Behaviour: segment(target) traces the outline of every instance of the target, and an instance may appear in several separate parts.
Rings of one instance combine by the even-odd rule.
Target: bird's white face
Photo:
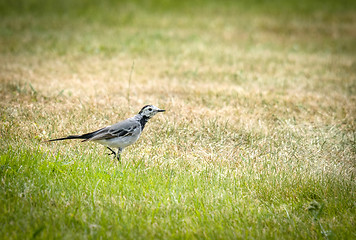
[[[159,112],[164,112],[165,110],[160,109],[157,107],[153,105],[147,105],[143,107],[139,113],[142,117],[143,116],[150,118],[157,114]]]

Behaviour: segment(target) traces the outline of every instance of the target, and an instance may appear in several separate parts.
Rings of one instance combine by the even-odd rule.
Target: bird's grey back
[[[136,133],[140,134],[140,127],[141,129],[140,122],[134,117],[125,120],[104,128],[98,131],[90,138],[85,141],[93,141],[107,139],[128,135],[132,135],[132,134]]]

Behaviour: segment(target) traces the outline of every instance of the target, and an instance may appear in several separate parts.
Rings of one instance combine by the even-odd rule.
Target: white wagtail
[[[48,142],[71,139],[85,139],[81,142],[91,141],[99,143],[107,147],[111,151],[110,155],[113,154],[118,160],[120,163],[120,155],[124,148],[132,144],[137,141],[149,119],[155,115],[159,112],[164,112],[165,110],[160,109],[155,106],[151,105],[145,105],[138,114],[133,117],[127,119],[112,125],[100,129],[96,131],[80,135],[71,135],[67,137],[52,139],[45,142]],[[118,149],[117,153],[111,148],[116,148]]]

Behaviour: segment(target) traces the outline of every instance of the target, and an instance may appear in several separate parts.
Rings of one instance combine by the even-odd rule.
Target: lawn
[[[0,0],[0,239],[356,239],[356,5],[355,1],[261,0],[221,1],[205,0],[184,1],[154,0],[138,1]],[[153,104],[167,111],[150,120],[139,140],[123,151],[121,164],[106,155],[110,152],[101,145],[73,140],[61,142],[43,143],[47,139],[92,131],[132,116],[147,104]]]

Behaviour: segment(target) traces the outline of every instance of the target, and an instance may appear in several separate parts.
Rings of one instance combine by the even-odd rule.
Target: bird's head
[[[138,114],[142,116],[143,117],[150,118],[157,114],[159,112],[164,112],[165,110],[160,109],[157,107],[153,105],[147,105],[143,107]]]

